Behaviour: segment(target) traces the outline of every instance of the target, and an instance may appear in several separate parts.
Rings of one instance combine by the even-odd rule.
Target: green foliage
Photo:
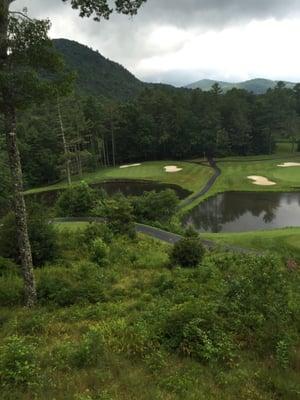
[[[109,249],[106,243],[100,238],[95,238],[91,244],[90,254],[91,260],[91,261],[95,263],[99,266],[102,267],[106,265],[107,265],[108,261]]]
[[[121,194],[115,196],[112,198],[104,199],[101,201],[99,201],[94,209],[94,215],[105,218],[107,224],[110,230],[115,234],[127,235],[133,238],[135,237],[135,232],[134,219],[133,208],[129,200]]]
[[[77,265],[72,268],[51,267],[47,267],[39,271],[37,278],[37,285],[38,299],[41,304],[51,304],[59,306],[69,306],[76,303],[81,302],[97,303],[104,299],[103,288],[103,275],[100,269],[94,264],[86,262],[81,264]]]
[[[62,193],[58,199],[56,204],[57,210],[59,216],[66,217],[87,216],[91,211],[94,205],[95,199],[95,193],[92,188],[90,188],[88,184],[82,181],[79,185],[73,186],[69,188]]]
[[[137,95],[143,89],[144,84],[140,81],[122,66],[103,57],[100,53],[74,41],[63,39],[55,39],[53,42],[56,49],[64,58],[66,63],[70,69],[76,71],[77,75],[76,84],[79,92],[99,97],[101,96],[119,101],[120,100],[127,100]]]
[[[40,266],[55,259],[58,255],[58,248],[56,238],[56,234],[54,229],[47,219],[47,217],[41,208],[34,206],[30,208],[28,223],[29,236],[31,243],[33,262],[35,266]],[[13,213],[10,213],[2,219],[0,231],[0,252],[4,257],[13,259],[15,262],[19,262],[19,257],[17,239],[15,220]]]
[[[77,240],[68,245],[68,250],[64,255],[66,264],[49,266],[35,271],[38,283],[40,307],[27,311],[20,307],[1,308],[1,344],[12,335],[26,335],[25,344],[35,341],[39,344],[33,351],[34,358],[39,360],[39,387],[25,389],[13,383],[3,389],[4,398],[24,400],[31,396],[64,399],[66,392],[71,399],[77,396],[88,396],[94,400],[101,398],[101,393],[111,393],[112,398],[129,398],[162,399],[166,398],[213,399],[272,400],[276,397],[293,400],[299,389],[299,356],[298,352],[300,319],[299,292],[300,275],[298,267],[288,268],[278,259],[271,256],[246,255],[226,253],[207,253],[197,269],[176,268],[172,269],[165,268],[169,246],[144,238],[133,241],[124,236],[116,236],[110,244],[109,268],[101,268],[86,261],[89,256],[88,251],[76,250],[84,232],[75,233]],[[10,284],[10,274],[5,273],[0,279],[4,292]],[[187,235],[193,238],[197,235],[191,230]],[[92,231],[91,242],[95,239]]]
[[[109,19],[110,15],[115,11],[122,14],[129,15],[135,15],[142,4],[148,0],[115,0],[114,2],[110,2],[107,0],[103,0],[100,2],[96,2],[92,0],[62,0],[66,2],[70,1],[72,8],[79,10],[80,16],[83,17],[89,17],[93,16],[95,21],[100,21],[101,18]],[[111,8],[113,4],[113,8]]]
[[[139,222],[159,221],[163,223],[165,222],[169,222],[174,215],[179,204],[179,200],[175,192],[170,189],[159,192],[151,191],[153,192],[146,192],[141,196],[131,198],[135,216]]]
[[[11,260],[6,258],[0,257],[0,277],[14,274],[15,275],[18,271],[18,266]]]
[[[113,235],[111,231],[107,225],[103,223],[90,223],[84,231],[80,236],[80,240],[82,244],[83,243],[89,248],[96,239],[101,239],[106,243],[110,244],[113,238]]]
[[[37,384],[38,375],[39,369],[35,357],[36,352],[34,346],[26,343],[24,339],[15,335],[6,339],[4,343],[1,345],[0,352],[0,382],[3,386],[7,385],[16,386],[31,386]]]
[[[24,299],[23,283],[21,277],[15,274],[11,274],[0,277],[0,306],[6,306],[11,307],[15,305],[21,305]]]
[[[172,249],[170,257],[170,261],[173,266],[177,265],[182,267],[191,268],[197,267],[203,259],[205,251],[204,247],[198,235],[189,231],[188,231],[186,236],[177,242]]]

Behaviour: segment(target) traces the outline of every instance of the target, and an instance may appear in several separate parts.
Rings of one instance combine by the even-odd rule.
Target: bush
[[[173,265],[178,265],[182,267],[190,268],[197,267],[202,260],[205,253],[205,250],[197,234],[193,234],[190,232],[188,232],[185,237],[176,243],[173,248],[171,253],[170,260]]]
[[[93,211],[96,216],[105,218],[108,226],[111,231],[116,234],[126,235],[132,238],[136,237],[135,236],[135,230],[134,221],[133,208],[130,202],[126,197],[120,194],[112,198],[100,200]]]
[[[146,192],[141,196],[136,197],[132,197],[131,201],[134,209],[134,213],[138,221],[143,222],[151,222],[156,221],[163,222],[169,222],[175,213],[179,202],[179,200],[174,190],[169,189],[159,192],[152,191],[150,192]]]
[[[86,229],[84,231],[80,238],[81,242],[85,244],[89,249],[90,247],[94,241],[94,240],[99,238],[103,240],[106,243],[111,243],[113,236],[113,234],[109,228],[106,224],[98,223],[90,223]]]
[[[60,196],[57,201],[56,206],[58,215],[62,217],[81,217],[89,215],[94,205],[96,198],[96,194],[94,190],[85,182],[81,182],[79,185],[73,186],[65,190]]]
[[[28,230],[32,251],[33,262],[35,266],[40,266],[47,262],[53,261],[58,256],[58,246],[56,240],[56,233],[53,226],[48,221],[44,214],[44,211],[40,208],[36,206],[29,209],[28,224]],[[10,213],[1,220],[0,241],[0,252],[3,257],[10,258],[19,263],[19,256],[15,217],[13,213]]]
[[[90,254],[91,261],[102,267],[106,265],[108,261],[109,248],[108,247],[101,238],[98,238],[94,239],[91,245],[91,256]]]
[[[39,271],[37,282],[37,291],[39,301],[43,304],[51,303],[58,306],[70,306],[70,305],[82,302],[96,303],[103,300],[103,276],[100,269],[92,263],[82,263],[71,268],[61,267],[47,267]]]
[[[23,286],[24,288],[23,280],[16,274],[11,274],[6,276],[0,277],[0,306],[6,306],[11,307],[11,306],[23,304],[24,296],[24,291]]]
[[[1,257],[0,258],[0,277],[18,273],[19,269],[17,265],[9,259],[8,259]]]
[[[35,347],[26,343],[24,339],[16,335],[8,338],[1,347],[0,356],[0,381],[3,386],[8,385],[16,386],[14,385],[31,386],[37,383],[38,367],[35,358]]]

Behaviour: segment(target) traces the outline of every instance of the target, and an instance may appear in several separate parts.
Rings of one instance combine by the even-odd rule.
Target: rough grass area
[[[232,245],[244,248],[271,252],[282,256],[300,259],[300,228],[288,228],[284,229],[279,229],[267,231],[236,233],[202,234],[203,238],[215,241],[221,245]]]
[[[72,228],[81,230],[76,233],[66,229],[61,233],[62,261],[36,270],[40,306],[32,310],[26,310],[20,305],[0,306],[0,398],[7,400],[169,400],[295,400],[299,398],[300,384],[299,311],[300,298],[297,293],[299,282],[299,270],[290,271],[274,258],[262,258],[224,254],[207,254],[199,269],[167,268],[169,246],[147,238],[132,240],[116,237],[110,245],[109,263],[104,269],[90,263],[82,234],[82,225],[75,224]],[[12,302],[21,282],[15,276],[2,269],[0,276],[0,294],[9,293]]]
[[[211,168],[194,163],[170,161],[158,161],[156,162],[145,162],[140,166],[122,169],[118,168],[103,168],[95,172],[86,174],[81,178],[77,177],[73,177],[73,181],[76,182],[83,180],[90,184],[94,184],[117,179],[126,180],[147,180],[170,184],[175,184],[194,193],[195,192],[200,190],[213,174],[213,170]],[[50,186],[37,188],[27,191],[26,193],[30,194],[64,188],[68,185],[65,181],[64,182]],[[174,173],[169,173],[165,171],[164,167],[170,165],[175,165],[183,170]]]

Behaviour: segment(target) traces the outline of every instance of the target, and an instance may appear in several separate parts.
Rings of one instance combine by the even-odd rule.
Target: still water
[[[237,232],[261,230],[268,229],[300,226],[300,192],[292,193],[278,193],[270,192],[266,193],[260,192],[227,192],[215,196],[203,202],[199,206],[192,210],[185,220],[185,225],[193,225],[199,232]]]
[[[176,193],[179,199],[183,199],[187,197],[192,193],[184,189],[179,186],[170,184],[164,184],[155,182],[147,181],[133,181],[135,180],[128,181],[120,181],[116,180],[114,181],[106,182],[92,186],[95,188],[101,188],[105,190],[110,196],[118,192],[122,193],[126,196],[141,196],[144,192],[155,191],[159,192],[168,189],[173,189]]]
[[[189,196],[191,192],[180,187],[180,186],[169,184],[163,184],[155,182],[147,181],[120,181],[116,180],[90,185],[95,189],[103,189],[110,195],[120,192],[127,196],[140,196],[145,192],[154,191],[159,192],[168,189],[173,189],[179,198],[179,199],[183,199]],[[36,194],[32,195],[35,200],[47,206],[53,206],[62,192],[62,190],[52,190],[54,191],[43,192]]]

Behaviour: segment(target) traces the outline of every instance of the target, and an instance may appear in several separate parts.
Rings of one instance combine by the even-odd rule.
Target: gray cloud
[[[184,42],[180,42],[162,48],[149,40],[150,34],[156,29],[163,26],[172,26],[187,32],[212,30],[219,31],[230,26],[242,25],[252,20],[261,20],[272,18],[279,20],[300,14],[300,0],[294,0],[152,0],[148,0],[134,19],[123,16],[113,15],[110,21],[103,21],[99,24],[89,20],[83,20],[78,17],[78,12],[71,9],[70,5],[59,0],[16,0],[13,4],[15,8],[28,7],[30,14],[39,18],[49,17],[53,24],[53,32],[58,36],[76,40],[98,49],[102,54],[123,64],[133,72],[135,72],[135,67],[141,60],[180,49]],[[184,81],[184,72],[176,71],[176,65],[174,71],[169,74],[165,72],[158,76],[150,73],[145,79],[169,81],[176,82],[176,73],[180,83]],[[187,81],[197,73],[193,71]]]
[[[134,18],[137,24],[145,23],[153,23],[158,24],[165,23],[169,23],[177,26],[190,27],[191,25],[202,26],[222,27],[233,22],[250,19],[259,19],[272,17],[277,18],[282,18],[296,11],[300,10],[299,0],[196,0],[148,0],[146,4],[141,9],[138,16]],[[59,0],[30,0],[16,0],[15,7],[20,7],[27,6],[35,15],[42,16],[53,15],[69,9],[69,15],[77,13],[71,9],[68,3],[63,3]]]

